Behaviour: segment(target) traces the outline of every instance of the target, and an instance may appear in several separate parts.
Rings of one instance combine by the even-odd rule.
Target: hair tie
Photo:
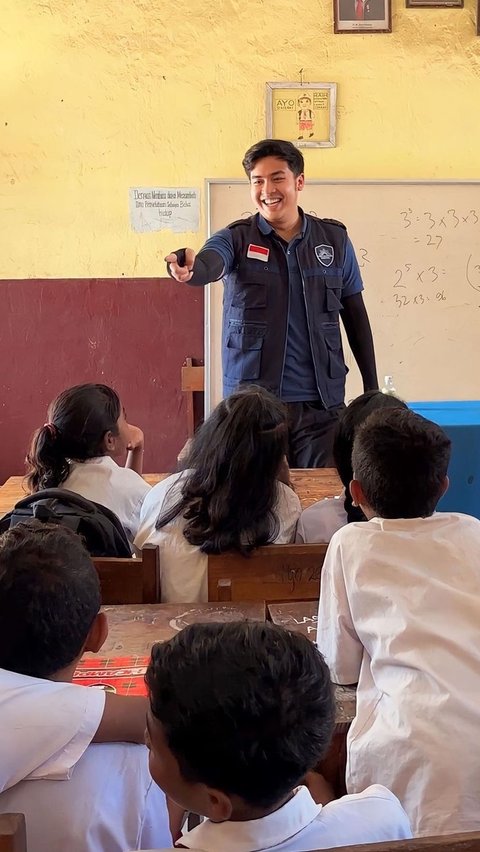
[[[48,431],[51,437],[53,438],[57,437],[58,433],[58,429],[55,424],[51,423],[52,422],[48,422],[44,424],[44,429],[45,427]]]

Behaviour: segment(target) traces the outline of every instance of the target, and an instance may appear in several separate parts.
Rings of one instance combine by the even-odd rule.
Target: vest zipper
[[[313,351],[311,330],[309,318],[308,308],[305,291],[305,283],[302,266],[298,254],[297,248],[295,246],[295,251],[302,282],[302,288],[304,300],[309,337],[312,361],[314,369],[318,392],[323,406],[327,411],[327,407],[320,388],[319,383],[318,374]]]
[[[284,370],[285,365],[288,336],[290,305],[290,278],[286,250],[280,241],[280,246],[284,252],[284,257],[286,264],[286,270],[288,286],[288,296],[287,313],[285,329],[284,346],[283,358],[279,392],[279,398],[282,399]]]

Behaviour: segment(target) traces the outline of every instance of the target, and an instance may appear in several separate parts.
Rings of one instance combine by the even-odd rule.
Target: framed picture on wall
[[[392,32],[391,13],[391,0],[333,0],[334,10],[334,33],[388,33]]]
[[[334,147],[336,132],[336,83],[320,83],[270,82],[266,85],[266,134],[268,138],[277,138],[291,141],[298,147]]]
[[[406,8],[414,8],[431,7],[435,8],[442,7],[454,7],[463,8],[464,4],[464,0],[406,0]]]

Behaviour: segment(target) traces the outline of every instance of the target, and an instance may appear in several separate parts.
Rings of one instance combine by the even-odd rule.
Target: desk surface
[[[319,469],[292,469],[291,474],[292,482],[298,495],[303,508],[306,508],[315,502],[324,498],[334,496],[341,491],[341,485],[336,470],[332,468],[323,468]],[[24,487],[24,478],[20,476],[12,476],[0,488],[0,518],[6,513],[12,509],[14,505],[26,495]],[[144,478],[151,486],[164,479],[171,474],[166,473],[154,474],[144,474]]]
[[[266,613],[264,602],[256,602],[242,603],[233,603],[160,604],[144,605],[107,606],[102,609],[107,615],[109,627],[109,634],[105,644],[98,654],[88,654],[89,658],[104,658],[108,655],[123,656],[149,656],[152,646],[155,642],[168,640],[187,625],[195,623],[226,622],[250,619],[264,622]]]
[[[268,613],[273,623],[278,624],[290,630],[300,632],[313,641],[316,639],[318,602],[314,601],[307,601],[267,605]],[[356,688],[343,686],[335,685],[335,697],[337,710],[336,715],[336,726],[337,732],[343,725],[348,728],[355,715],[356,709]]]

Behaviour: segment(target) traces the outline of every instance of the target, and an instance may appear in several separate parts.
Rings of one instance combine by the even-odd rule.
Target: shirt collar
[[[309,825],[320,813],[322,806],[315,803],[306,786],[297,787],[291,799],[279,809],[260,819],[241,822],[228,821],[220,823],[214,823],[207,819],[180,839],[178,843],[192,849],[200,849],[204,852],[240,852],[261,852],[284,842],[293,837]]]
[[[274,230],[264,217],[260,214],[258,214],[258,227],[262,234],[267,235],[273,232]],[[298,209],[302,219],[301,237],[303,238],[305,235],[307,227],[307,219],[302,209],[299,207]]]

